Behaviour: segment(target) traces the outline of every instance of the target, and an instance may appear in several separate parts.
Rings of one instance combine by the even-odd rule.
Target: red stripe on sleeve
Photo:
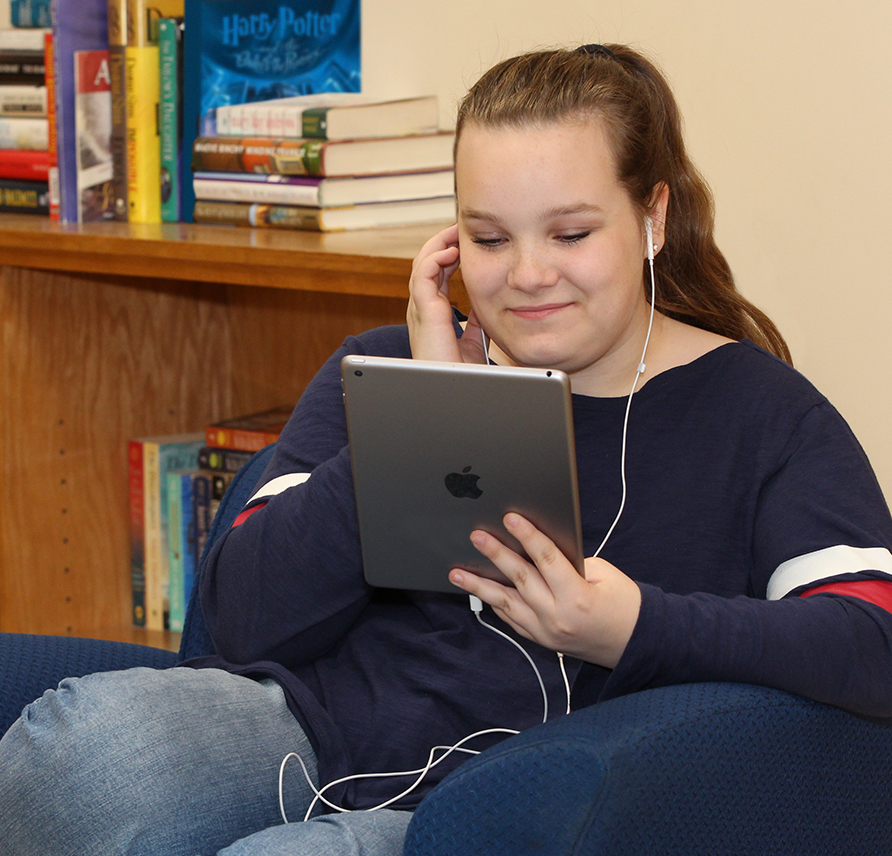
[[[821,585],[803,592],[800,596],[805,597],[822,593],[830,593],[855,597],[872,603],[892,613],[892,582],[881,580],[858,580],[850,582],[838,582]]]
[[[232,525],[233,528],[240,525],[249,517],[257,511],[264,507],[268,503],[262,503],[243,511],[237,516]]]

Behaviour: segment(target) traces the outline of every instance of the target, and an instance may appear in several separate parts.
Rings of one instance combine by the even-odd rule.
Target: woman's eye
[[[558,235],[558,239],[561,243],[568,244],[573,244],[578,243],[583,240],[591,234],[590,230],[582,232]]]
[[[501,244],[504,239],[499,237],[488,238],[478,237],[473,237],[472,242],[477,245],[487,248],[495,247]]]

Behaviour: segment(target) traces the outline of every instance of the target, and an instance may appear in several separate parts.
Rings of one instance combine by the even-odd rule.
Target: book
[[[33,181],[25,181],[13,179],[0,179],[0,213],[23,213],[45,215],[49,215],[49,190],[47,182]]]
[[[31,181],[49,182],[49,151],[19,150],[7,150],[0,150],[0,178],[15,179]]]
[[[13,84],[40,85],[45,83],[46,70],[45,63],[45,54],[43,49],[0,49],[0,85]]]
[[[76,223],[78,219],[77,157],[78,149],[76,142],[76,94],[74,68],[74,54],[80,50],[100,50],[108,48],[107,0],[52,0],[53,66],[55,85],[55,114],[59,185],[59,214],[61,222]]]
[[[49,32],[49,28],[14,28],[10,29],[0,29],[0,50],[26,50],[43,51],[45,33]]]
[[[15,117],[0,117],[0,149],[38,150],[47,151],[49,144],[49,126],[47,118]]]
[[[47,85],[19,84],[10,84],[8,85],[0,85],[0,116],[12,116],[47,117]]]
[[[57,131],[56,96],[54,65],[53,36],[51,31],[45,37],[45,53],[47,101],[48,147],[47,153],[48,161],[47,181],[49,186],[49,216],[51,220],[56,221],[60,220],[60,189],[58,159]]]
[[[216,131],[217,135],[296,137],[333,140],[397,136],[435,132],[438,128],[439,110],[437,96],[430,96],[391,100],[375,100],[365,95],[350,93],[331,93],[270,100],[239,105],[223,105],[216,109]]]
[[[425,172],[378,176],[331,178],[216,172],[199,172],[192,174],[196,199],[328,207],[449,196],[454,192],[454,170],[437,170]]]
[[[160,179],[161,207],[161,218],[163,222],[178,222],[182,217],[182,187],[187,178],[185,174],[185,160],[182,150],[182,108],[181,97],[183,82],[183,41],[184,21],[177,18],[162,18],[159,22],[160,94],[159,121],[161,175]]]
[[[110,146],[113,166],[114,220],[126,221],[128,216],[126,148],[127,150],[125,59],[125,52],[127,36],[127,0],[108,0],[107,12],[110,83],[112,110],[112,122]]]
[[[127,145],[126,152],[128,221],[144,223],[161,223],[161,173],[159,116],[160,90],[160,61],[158,41],[158,22],[162,16],[183,14],[183,0],[127,0],[127,41],[125,49],[125,71],[124,75]]]
[[[10,0],[11,24],[16,27],[29,28],[33,27],[42,28],[47,28],[51,26],[51,19],[50,0]]]
[[[111,92],[108,49],[75,51],[74,57],[75,89],[76,94],[75,137],[77,148],[77,221],[81,223],[114,219],[113,166],[111,152]]]
[[[217,107],[323,92],[357,92],[361,91],[360,0],[186,0],[184,115],[184,151],[191,152],[196,136],[215,134],[215,115]],[[191,185],[184,188],[184,217],[191,220],[193,198]]]
[[[143,451],[143,444],[137,440],[130,440],[128,446],[129,531],[131,582],[131,608],[133,625],[144,628],[146,624],[145,546],[145,517]]]
[[[168,501],[168,550],[170,602],[169,625],[172,631],[183,631],[186,609],[194,581],[197,567],[197,531],[196,504],[194,500],[195,480],[209,478],[208,474],[192,470],[169,473],[167,477]]]
[[[290,418],[294,408],[293,405],[281,405],[274,408],[234,418],[217,421],[207,426],[205,431],[206,445],[215,448],[255,452],[276,441]]]
[[[204,435],[199,433],[142,438],[132,441],[141,444],[142,457],[144,526],[143,568],[145,584],[146,627],[150,629],[169,629],[169,560],[167,547],[168,541],[168,492],[164,489],[168,472],[196,468],[199,449],[204,445]]]
[[[139,47],[127,45],[125,56],[126,118],[126,148],[128,221],[140,223],[160,223],[160,140],[158,132],[159,58],[157,45]]]
[[[193,480],[193,493],[192,497],[194,526],[195,530],[195,552],[196,560],[195,573],[199,573],[201,560],[203,555],[211,525],[211,475],[201,470]]]
[[[236,473],[246,463],[250,460],[254,453],[250,451],[206,446],[199,451],[198,465],[201,470]]]
[[[372,228],[384,228],[423,223],[438,223],[455,220],[455,200],[453,196],[442,198],[376,203],[330,208],[196,200],[193,219],[198,223],[221,224],[327,232]]]
[[[443,131],[434,134],[342,141],[331,141],[253,137],[200,137],[195,140],[192,151],[192,171],[245,172],[334,177],[395,174],[453,168],[454,132]]]

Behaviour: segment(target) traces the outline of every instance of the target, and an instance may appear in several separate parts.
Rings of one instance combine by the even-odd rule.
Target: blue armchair
[[[740,684],[692,684],[651,690],[584,709],[514,737],[460,766],[425,799],[410,824],[404,856],[586,856],[751,855],[778,856],[892,856],[892,722],[867,719],[775,690]],[[179,655],[145,646],[57,637],[0,634],[0,735],[26,704],[64,677],[140,665],[166,669],[184,658],[212,652],[212,645],[193,591]],[[264,470],[273,448],[258,453],[234,479],[215,521],[209,542],[230,525]]]

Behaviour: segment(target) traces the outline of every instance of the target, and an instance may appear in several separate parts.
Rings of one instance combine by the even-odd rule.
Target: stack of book
[[[192,156],[195,221],[326,231],[445,221],[454,218],[453,133],[438,131],[438,103],[435,96],[377,102],[357,94],[340,94],[292,97],[216,108],[216,136],[195,139]]]
[[[182,631],[189,597],[212,522],[220,502],[235,473],[259,449],[276,440],[293,408],[289,406],[207,425],[203,432],[132,439],[129,444],[129,472],[132,620],[135,625],[157,630]]]
[[[45,41],[48,28],[49,2],[43,3],[33,0],[29,3],[9,2],[0,4],[0,119],[0,212],[10,212],[44,214],[49,213],[49,128],[45,57]]]

